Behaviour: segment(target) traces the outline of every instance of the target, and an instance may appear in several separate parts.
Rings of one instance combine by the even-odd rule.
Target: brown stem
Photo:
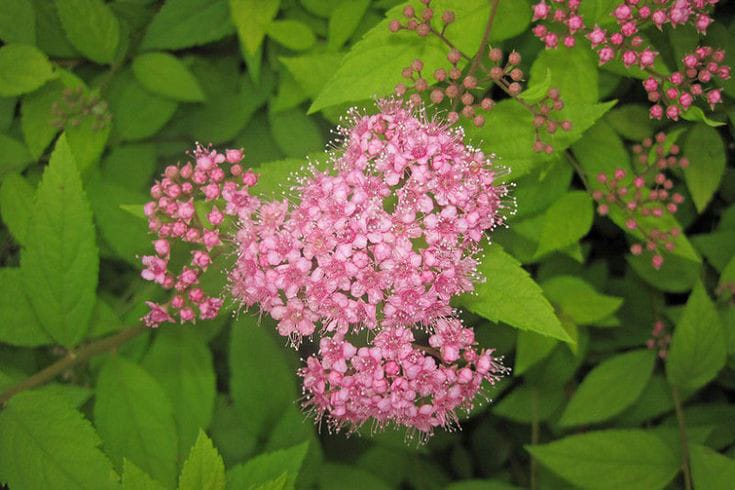
[[[480,64],[481,60],[485,53],[489,40],[490,33],[497,13],[497,10],[500,0],[491,0],[490,9],[490,14],[478,50],[473,59],[472,63],[468,72],[468,76],[473,76]]]
[[[672,386],[672,396],[674,401],[679,430],[681,449],[682,468],[686,490],[692,490],[691,474],[690,471],[688,443],[684,416],[680,393],[676,386]]]
[[[15,395],[25,390],[30,389],[44,384],[52,380],[60,374],[74,366],[83,362],[94,356],[114,349],[144,332],[148,329],[143,326],[136,326],[121,331],[114,335],[89,343],[78,349],[69,351],[65,356],[57,361],[0,394],[0,405],[4,404]]]

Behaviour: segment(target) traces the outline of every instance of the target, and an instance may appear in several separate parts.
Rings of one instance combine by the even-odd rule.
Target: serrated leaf
[[[328,46],[332,49],[339,49],[348,41],[359,25],[370,4],[370,0],[357,0],[349,2],[341,2],[331,13],[329,17],[328,30]]]
[[[141,50],[174,50],[197,46],[218,40],[234,32],[228,7],[227,0],[166,0],[165,4],[155,16],[149,25],[141,44]]]
[[[598,292],[590,285],[580,278],[569,276],[556,276],[541,283],[545,295],[560,311],[562,315],[566,316],[578,325],[591,325],[601,321],[612,315],[619,309],[623,302],[622,298],[602,294]]]
[[[527,450],[545,466],[568,481],[580,487],[593,490],[617,489],[624,488],[628,490],[652,490],[665,487],[674,477],[679,470],[680,463],[673,451],[656,436],[641,430],[605,430],[570,436],[543,445],[527,446]]]
[[[95,424],[103,441],[105,450],[118,468],[122,468],[123,458],[127,458],[167,487],[173,487],[177,473],[177,439],[172,407],[163,390],[153,377],[136,364],[119,356],[113,356],[107,360],[98,376],[94,408],[94,416]]]
[[[485,248],[485,254],[477,270],[486,278],[485,282],[478,284],[475,293],[462,295],[457,303],[478,315],[493,321],[506,323],[514,327],[535,332],[567,342],[572,341],[560,323],[547,299],[543,295],[542,290],[522,267],[518,261],[508,254],[497,244]]]
[[[0,48],[0,97],[11,97],[34,91],[43,85],[54,76],[53,68],[46,55],[33,46],[22,44],[6,44]]]
[[[563,196],[549,207],[544,216],[543,224],[540,236],[538,249],[536,253],[537,258],[553,251],[562,249],[576,243],[589,232],[594,218],[593,203],[588,193],[581,191],[572,191]]]
[[[43,153],[59,131],[59,127],[53,124],[52,105],[62,97],[63,84],[55,81],[46,85],[42,88],[25,96],[21,103],[21,125],[24,139],[33,158],[38,159]]]
[[[683,171],[686,183],[698,212],[702,212],[707,206],[718,188],[725,170],[727,160],[724,143],[717,130],[702,124],[694,126],[688,133],[683,145],[683,154],[688,158],[690,163]]]
[[[228,488],[249,488],[266,483],[278,478],[286,472],[287,478],[286,488],[292,488],[300,470],[304,458],[308,449],[308,443],[303,443],[287,449],[262,454],[246,462],[231,469],[227,474]]]
[[[55,0],[58,14],[67,37],[73,46],[87,58],[100,64],[110,64],[114,61],[120,41],[120,24],[109,6],[101,0]]]
[[[99,261],[92,215],[81,181],[74,158],[63,134],[57,142],[49,164],[38,187],[27,233],[28,246],[22,250],[21,261],[25,290],[44,329],[54,340],[66,347],[72,347],[81,341],[87,333],[90,319],[95,302]]]
[[[36,30],[35,13],[30,0],[0,0],[0,39],[6,43],[21,43],[31,45],[36,44]]]
[[[125,70],[114,78],[110,85],[108,97],[113,118],[113,134],[125,141],[133,141],[147,138],[158,132],[173,116],[177,106],[175,101],[158,96],[145,89],[134,77],[130,70]]]
[[[211,353],[200,336],[189,327],[185,327],[178,329],[159,332],[142,362],[143,367],[157,380],[176,409],[174,414],[179,440],[179,454],[184,456],[195,441],[200,430],[207,429],[212,418],[216,391],[214,370]]]
[[[312,30],[304,23],[294,20],[276,20],[271,22],[267,28],[266,32],[269,37],[286,48],[296,51],[300,51],[307,50],[313,46],[316,41],[316,38]]]
[[[719,490],[727,490],[732,487],[733,481],[735,481],[735,460],[721,454],[708,447],[697,444],[690,446],[690,454],[692,477],[696,489]]]
[[[0,187],[0,213],[3,221],[17,243],[24,246],[27,245],[27,236],[35,190],[21,174],[13,173],[4,178]]]
[[[31,347],[53,343],[53,339],[44,331],[23,288],[22,271],[17,268],[0,268],[0,342],[18,346]]]
[[[99,128],[93,116],[87,116],[81,120],[80,124],[76,125],[67,125],[64,132],[66,138],[73,154],[79,170],[82,174],[87,174],[90,169],[98,164],[101,156],[104,151],[111,129],[109,123]]]
[[[0,414],[0,480],[13,488],[42,488],[52,490],[57,489],[82,488],[92,490],[117,488],[116,476],[110,463],[99,449],[100,440],[89,422],[65,400],[53,395],[31,391],[15,395]]]
[[[139,55],[132,61],[132,68],[136,78],[145,88],[154,93],[177,100],[187,102],[200,102],[206,99],[197,80],[183,63],[176,57],[170,54],[161,52],[153,52]]]
[[[287,406],[291,404],[296,397],[297,390],[293,371],[288,365],[282,351],[282,344],[271,335],[273,322],[266,318],[259,322],[258,318],[251,315],[241,315],[231,328],[229,359],[230,373],[230,388],[235,407],[248,431],[253,435],[265,436],[276,423]]]
[[[602,422],[616,415],[634,403],[645,388],[651,376],[656,358],[655,352],[650,350],[635,350],[608,358],[598,365],[585,377],[567,406],[559,422],[561,426],[567,427]]]
[[[246,51],[251,54],[255,54],[262,42],[268,27],[278,12],[280,5],[280,0],[229,0],[230,11],[232,16],[232,23],[236,26],[239,37]]]
[[[222,458],[204,432],[200,430],[196,442],[192,448],[183,466],[179,480],[178,490],[224,490],[226,481],[225,476],[225,467]]]
[[[689,390],[696,390],[711,381],[724,366],[726,361],[726,345],[719,316],[703,285],[698,282],[690,295],[683,313],[675,328],[666,364],[667,377],[670,382],[682,389]]]
[[[146,473],[128,459],[124,458],[123,463],[122,486],[123,490],[164,490],[164,487],[159,483],[154,480]]]

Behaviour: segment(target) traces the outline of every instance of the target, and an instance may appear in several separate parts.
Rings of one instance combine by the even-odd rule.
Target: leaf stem
[[[491,0],[490,9],[490,14],[478,50],[473,59],[472,63],[468,72],[468,76],[474,75],[480,64],[482,58],[488,45],[490,33],[497,13],[497,10],[500,0]]]
[[[144,332],[148,329],[142,325],[138,325],[121,331],[114,335],[95,341],[89,343],[76,350],[71,350],[62,358],[47,367],[8,389],[0,394],[0,405],[4,405],[7,401],[15,395],[21,392],[44,384],[54,379],[60,374],[68,369],[89,359],[94,356],[114,349]]]
[[[692,490],[691,474],[690,470],[688,442],[684,414],[680,394],[678,389],[676,386],[672,386],[672,396],[674,401],[679,430],[681,448],[682,470],[684,475],[685,489],[688,490]]]

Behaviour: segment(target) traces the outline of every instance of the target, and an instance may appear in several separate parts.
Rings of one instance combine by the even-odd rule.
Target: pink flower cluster
[[[366,116],[353,115],[352,127],[340,130],[345,138],[341,154],[332,157],[333,172],[314,170],[294,186],[296,205],[286,201],[265,203],[251,216],[241,215],[236,239],[240,252],[230,276],[231,294],[246,307],[255,306],[278,321],[278,332],[295,344],[318,331],[322,336],[319,355],[310,357],[300,375],[304,378],[305,404],[329,419],[330,427],[357,426],[372,417],[380,424],[391,422],[429,432],[433,427],[450,425],[453,408],[470,406],[484,379],[493,382],[501,371],[489,351],[475,352],[473,333],[454,318],[450,300],[454,295],[472,290],[476,275],[478,245],[485,232],[500,224],[505,188],[495,183],[495,175],[485,154],[464,145],[462,132],[429,120],[398,101],[383,101],[378,114]],[[359,349],[345,340],[345,335],[367,328],[375,335],[371,345]],[[415,347],[413,328],[431,333],[430,346]]]
[[[579,12],[581,0],[542,0],[533,7],[533,21],[548,21],[537,25],[532,31],[549,48],[555,48],[561,44],[567,47],[575,47],[578,36],[584,36],[597,53],[601,65],[619,58],[626,68],[636,66],[649,72],[650,76],[643,84],[654,105],[651,109],[651,118],[661,119],[665,115],[674,121],[700,97],[712,107],[721,102],[721,91],[717,89],[707,90],[702,84],[709,82],[715,77],[725,80],[730,77],[730,67],[722,65],[725,56],[724,51],[704,46],[685,56],[682,60],[685,69],[684,73],[676,72],[669,76],[662,75],[652,68],[659,53],[644,41],[641,31],[651,25],[661,30],[666,25],[675,27],[692,23],[699,33],[706,33],[708,27],[713,21],[708,12],[720,0],[624,0],[611,12],[618,24],[617,28],[609,31],[597,25],[588,27]]]
[[[401,326],[385,327],[376,335],[371,346],[358,348],[340,337],[320,339],[319,357],[308,358],[306,367],[300,370],[308,396],[307,403],[316,413],[318,419],[328,413],[333,425],[349,424],[357,427],[372,418],[377,427],[393,424],[412,427],[425,434],[429,434],[437,427],[451,427],[457,423],[456,409],[461,408],[469,409],[484,380],[494,381],[503,370],[488,350],[479,353],[473,348],[474,335],[472,330],[463,326],[459,319],[437,319],[431,330],[429,344],[437,350],[414,346],[414,334],[409,328]]]
[[[645,249],[653,253],[651,261],[653,267],[658,270],[664,263],[663,251],[673,251],[675,247],[674,241],[682,233],[678,228],[668,229],[661,227],[642,226],[641,218],[659,218],[676,213],[680,204],[684,202],[684,197],[680,194],[672,191],[674,183],[665,173],[666,169],[685,168],[689,165],[688,158],[679,156],[680,148],[675,144],[667,146],[665,133],[660,132],[654,139],[649,138],[632,148],[639,167],[631,180],[623,169],[616,169],[611,176],[601,172],[596,179],[605,188],[593,192],[593,197],[598,203],[598,213],[603,216],[609,214],[611,205],[619,208],[625,217],[625,226],[630,230],[637,230],[645,237]],[[638,242],[631,246],[630,250],[633,255],[640,255],[644,250],[644,246]]]
[[[145,256],[141,259],[144,269],[141,274],[144,279],[157,283],[165,289],[175,291],[169,303],[161,305],[149,301],[150,313],[143,318],[148,327],[155,327],[162,323],[175,321],[174,315],[181,322],[193,322],[198,318],[203,320],[216,317],[223,303],[222,299],[208,296],[199,286],[200,277],[212,263],[213,257],[212,252],[222,245],[221,227],[227,216],[249,216],[260,202],[248,194],[248,188],[256,183],[257,179],[252,171],[243,172],[240,162],[243,157],[242,150],[227,150],[224,155],[198,145],[193,154],[194,163],[189,162],[182,166],[172,165],[166,168],[162,179],[154,184],[151,189],[152,200],[145,205],[144,210],[149,222],[149,229],[157,235],[157,239],[153,242],[155,255]],[[184,243],[191,257],[188,263],[176,274],[169,270],[173,241]],[[225,164],[229,166],[229,170],[224,169]],[[196,203],[202,204],[198,210]]]

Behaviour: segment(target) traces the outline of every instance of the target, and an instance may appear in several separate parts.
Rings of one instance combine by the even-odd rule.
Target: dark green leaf
[[[700,124],[693,127],[688,133],[683,145],[683,153],[689,160],[690,164],[684,170],[684,174],[687,185],[697,210],[701,213],[707,206],[715,192],[719,187],[726,165],[725,145],[716,129]]]
[[[155,16],[149,25],[140,47],[146,50],[158,50],[179,49],[197,46],[221,39],[234,31],[230,17],[227,0],[166,0],[165,4]]]
[[[22,271],[17,268],[0,268],[0,341],[12,345],[31,347],[53,343],[53,341],[43,329],[23,288]]]
[[[164,490],[164,488],[161,484],[154,480],[146,473],[125,457],[123,463],[122,486],[123,490]]]
[[[287,474],[287,487],[292,488],[297,477],[308,448],[308,443],[303,443],[291,448],[262,454],[250,460],[246,463],[232,468],[227,475],[228,488],[250,488],[278,478],[282,474]]]
[[[735,460],[727,457],[707,447],[698,444],[690,446],[690,453],[692,476],[696,489],[719,490],[727,490],[732,487],[733,481],[735,481]]]
[[[35,190],[27,181],[24,177],[16,173],[8,175],[2,182],[0,186],[0,213],[3,221],[17,243],[24,246],[27,246],[27,236]]]
[[[592,225],[594,211],[592,200],[588,193],[581,191],[573,191],[566,194],[553,204],[545,213],[536,257],[540,257],[550,252],[565,248],[576,243],[589,232]]]
[[[31,45],[36,44],[36,29],[35,14],[32,3],[28,0],[0,0],[0,39],[7,43],[14,43],[14,42]]]

